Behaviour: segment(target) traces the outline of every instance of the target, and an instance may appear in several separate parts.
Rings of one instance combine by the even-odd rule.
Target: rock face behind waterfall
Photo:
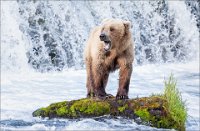
[[[191,2],[179,2],[178,4],[183,6],[181,8],[173,6],[173,2],[168,2],[163,0],[150,2],[146,1],[139,2],[137,1],[118,1],[114,2],[106,1],[59,1],[27,1],[18,1],[20,18],[20,23],[19,27],[29,45],[26,54],[28,58],[28,63],[35,69],[42,72],[53,70],[61,70],[64,68],[70,68],[72,67],[78,69],[84,67],[83,60],[83,50],[91,28],[101,23],[104,18],[115,18],[126,19],[132,22],[133,27],[132,31],[135,43],[136,57],[136,64],[164,62],[184,61],[188,59],[194,58],[197,52],[196,43],[198,43],[198,29],[199,25],[197,23],[199,20],[198,9],[198,2],[191,4]],[[184,14],[184,19],[180,18],[178,13]],[[185,23],[181,25],[180,21],[185,21]]]

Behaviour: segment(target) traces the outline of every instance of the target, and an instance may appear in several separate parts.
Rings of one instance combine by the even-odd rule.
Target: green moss
[[[46,110],[45,109],[47,108],[42,108],[38,109],[31,114],[35,117],[40,116],[45,117],[46,115]]]
[[[103,101],[99,101],[91,99],[81,99],[79,100],[73,101],[73,103],[69,106],[71,107],[67,107],[67,103],[66,101],[57,103],[54,103],[45,108],[41,108],[33,112],[33,116],[38,116],[47,117],[45,116],[51,117],[55,116],[62,117],[80,117],[80,114],[83,114],[85,117],[95,115],[93,116],[98,116],[106,114],[109,114],[110,110],[110,104],[107,102]]]
[[[54,103],[45,108],[41,108],[37,110],[34,112],[33,111],[33,116],[38,116],[45,117],[49,116],[49,117],[53,116],[52,117],[57,115],[58,116],[62,116],[67,113],[66,110],[67,112],[66,107],[66,103],[68,102],[64,101],[62,102]]]
[[[59,116],[63,116],[67,115],[69,111],[67,110],[66,106],[64,106],[62,107],[57,110],[56,109],[56,114]]]
[[[110,112],[110,107],[109,103],[102,101],[96,101],[92,99],[83,99],[78,101],[77,101],[73,103],[73,104],[70,108],[70,109],[72,112],[73,116],[77,116],[77,113],[81,112],[82,113],[86,115],[93,115],[98,116],[102,115],[107,114]]]
[[[147,109],[139,109],[141,110],[137,110],[136,109],[135,114],[139,116],[142,120],[149,121],[151,117],[150,118],[150,114]]]
[[[170,128],[179,129],[179,127],[176,123],[170,116],[170,115],[165,116],[159,115],[151,115],[151,114],[148,110],[147,108],[143,109],[142,109],[135,111],[135,114],[141,118],[144,124],[144,122],[149,122],[149,126],[150,125],[154,127],[163,128]]]
[[[128,105],[126,104],[123,106],[118,107],[118,111],[121,113],[125,111],[128,107]]]

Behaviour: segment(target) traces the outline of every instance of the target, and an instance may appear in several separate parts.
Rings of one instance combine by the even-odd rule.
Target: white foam
[[[31,76],[33,77],[27,77],[24,75],[19,74],[12,77],[7,78],[9,81],[9,83],[4,82],[1,86],[1,120],[16,119],[27,121],[35,121],[31,114],[36,108],[47,106],[51,103],[59,101],[77,99],[82,98],[86,96],[86,71],[84,70],[74,71],[76,70],[70,70],[59,73],[48,73],[44,74],[36,73]],[[158,65],[153,65],[135,66],[133,72],[131,80],[129,95],[130,98],[146,96],[148,96],[154,93],[162,93],[164,89],[164,79],[167,79],[171,72],[177,78],[178,82],[177,86],[182,93],[183,100],[187,100],[188,116],[189,114],[188,120],[189,122],[186,126],[187,129],[199,129],[199,124],[191,121],[199,121],[199,81],[198,83],[199,73],[198,64],[196,61],[191,63],[186,63]],[[83,129],[87,129],[92,130],[96,128],[90,125],[96,124],[98,129],[105,130],[110,129],[120,129],[116,127],[123,126],[128,129],[136,128],[143,129],[149,129],[145,126],[141,127],[134,123],[125,125],[118,123],[115,128],[115,122],[119,122],[120,120],[111,120],[111,126],[113,123],[113,127],[111,128],[108,123],[101,122],[97,122],[92,119],[83,120],[77,123],[75,122],[69,122],[64,129],[78,129],[82,126]],[[111,75],[106,89],[108,93],[115,95],[117,90],[118,84],[118,72],[111,74]],[[27,127],[27,129],[40,128],[40,125],[43,130],[43,125],[39,124],[32,127]],[[45,128],[54,128],[51,126],[45,126]]]

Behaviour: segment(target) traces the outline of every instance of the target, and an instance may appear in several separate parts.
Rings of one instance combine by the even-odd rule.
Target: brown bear
[[[87,89],[87,96],[89,97],[93,96],[103,98],[111,96],[105,92],[105,88],[107,84],[109,73],[116,70],[116,69],[120,69],[119,74],[119,86],[117,94],[115,99],[128,99],[129,84],[132,72],[132,65],[134,57],[133,43],[131,34],[130,30],[131,22],[117,19],[107,19],[102,21],[101,25],[94,28],[91,32],[85,48],[84,54],[87,73],[87,81],[86,85]]]

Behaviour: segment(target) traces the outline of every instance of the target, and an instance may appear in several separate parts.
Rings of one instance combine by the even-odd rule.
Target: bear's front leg
[[[106,96],[105,87],[107,82],[108,76],[109,75],[105,73],[105,68],[103,68],[103,64],[97,63],[96,63],[90,59],[91,60],[86,61],[87,78],[87,85],[86,83],[87,91],[87,97],[97,97],[101,98]]]
[[[106,67],[103,63],[96,63],[94,62],[91,67],[91,74],[90,76],[92,80],[91,82],[91,86],[90,95],[91,93],[94,97],[98,97],[103,99],[108,97],[112,97],[111,96],[110,94],[106,94],[105,89],[107,82],[109,74],[109,72]]]
[[[120,66],[119,81],[119,86],[118,91],[116,97],[116,99],[128,99],[128,94],[130,81],[132,70],[132,63],[128,64],[124,64]]]

